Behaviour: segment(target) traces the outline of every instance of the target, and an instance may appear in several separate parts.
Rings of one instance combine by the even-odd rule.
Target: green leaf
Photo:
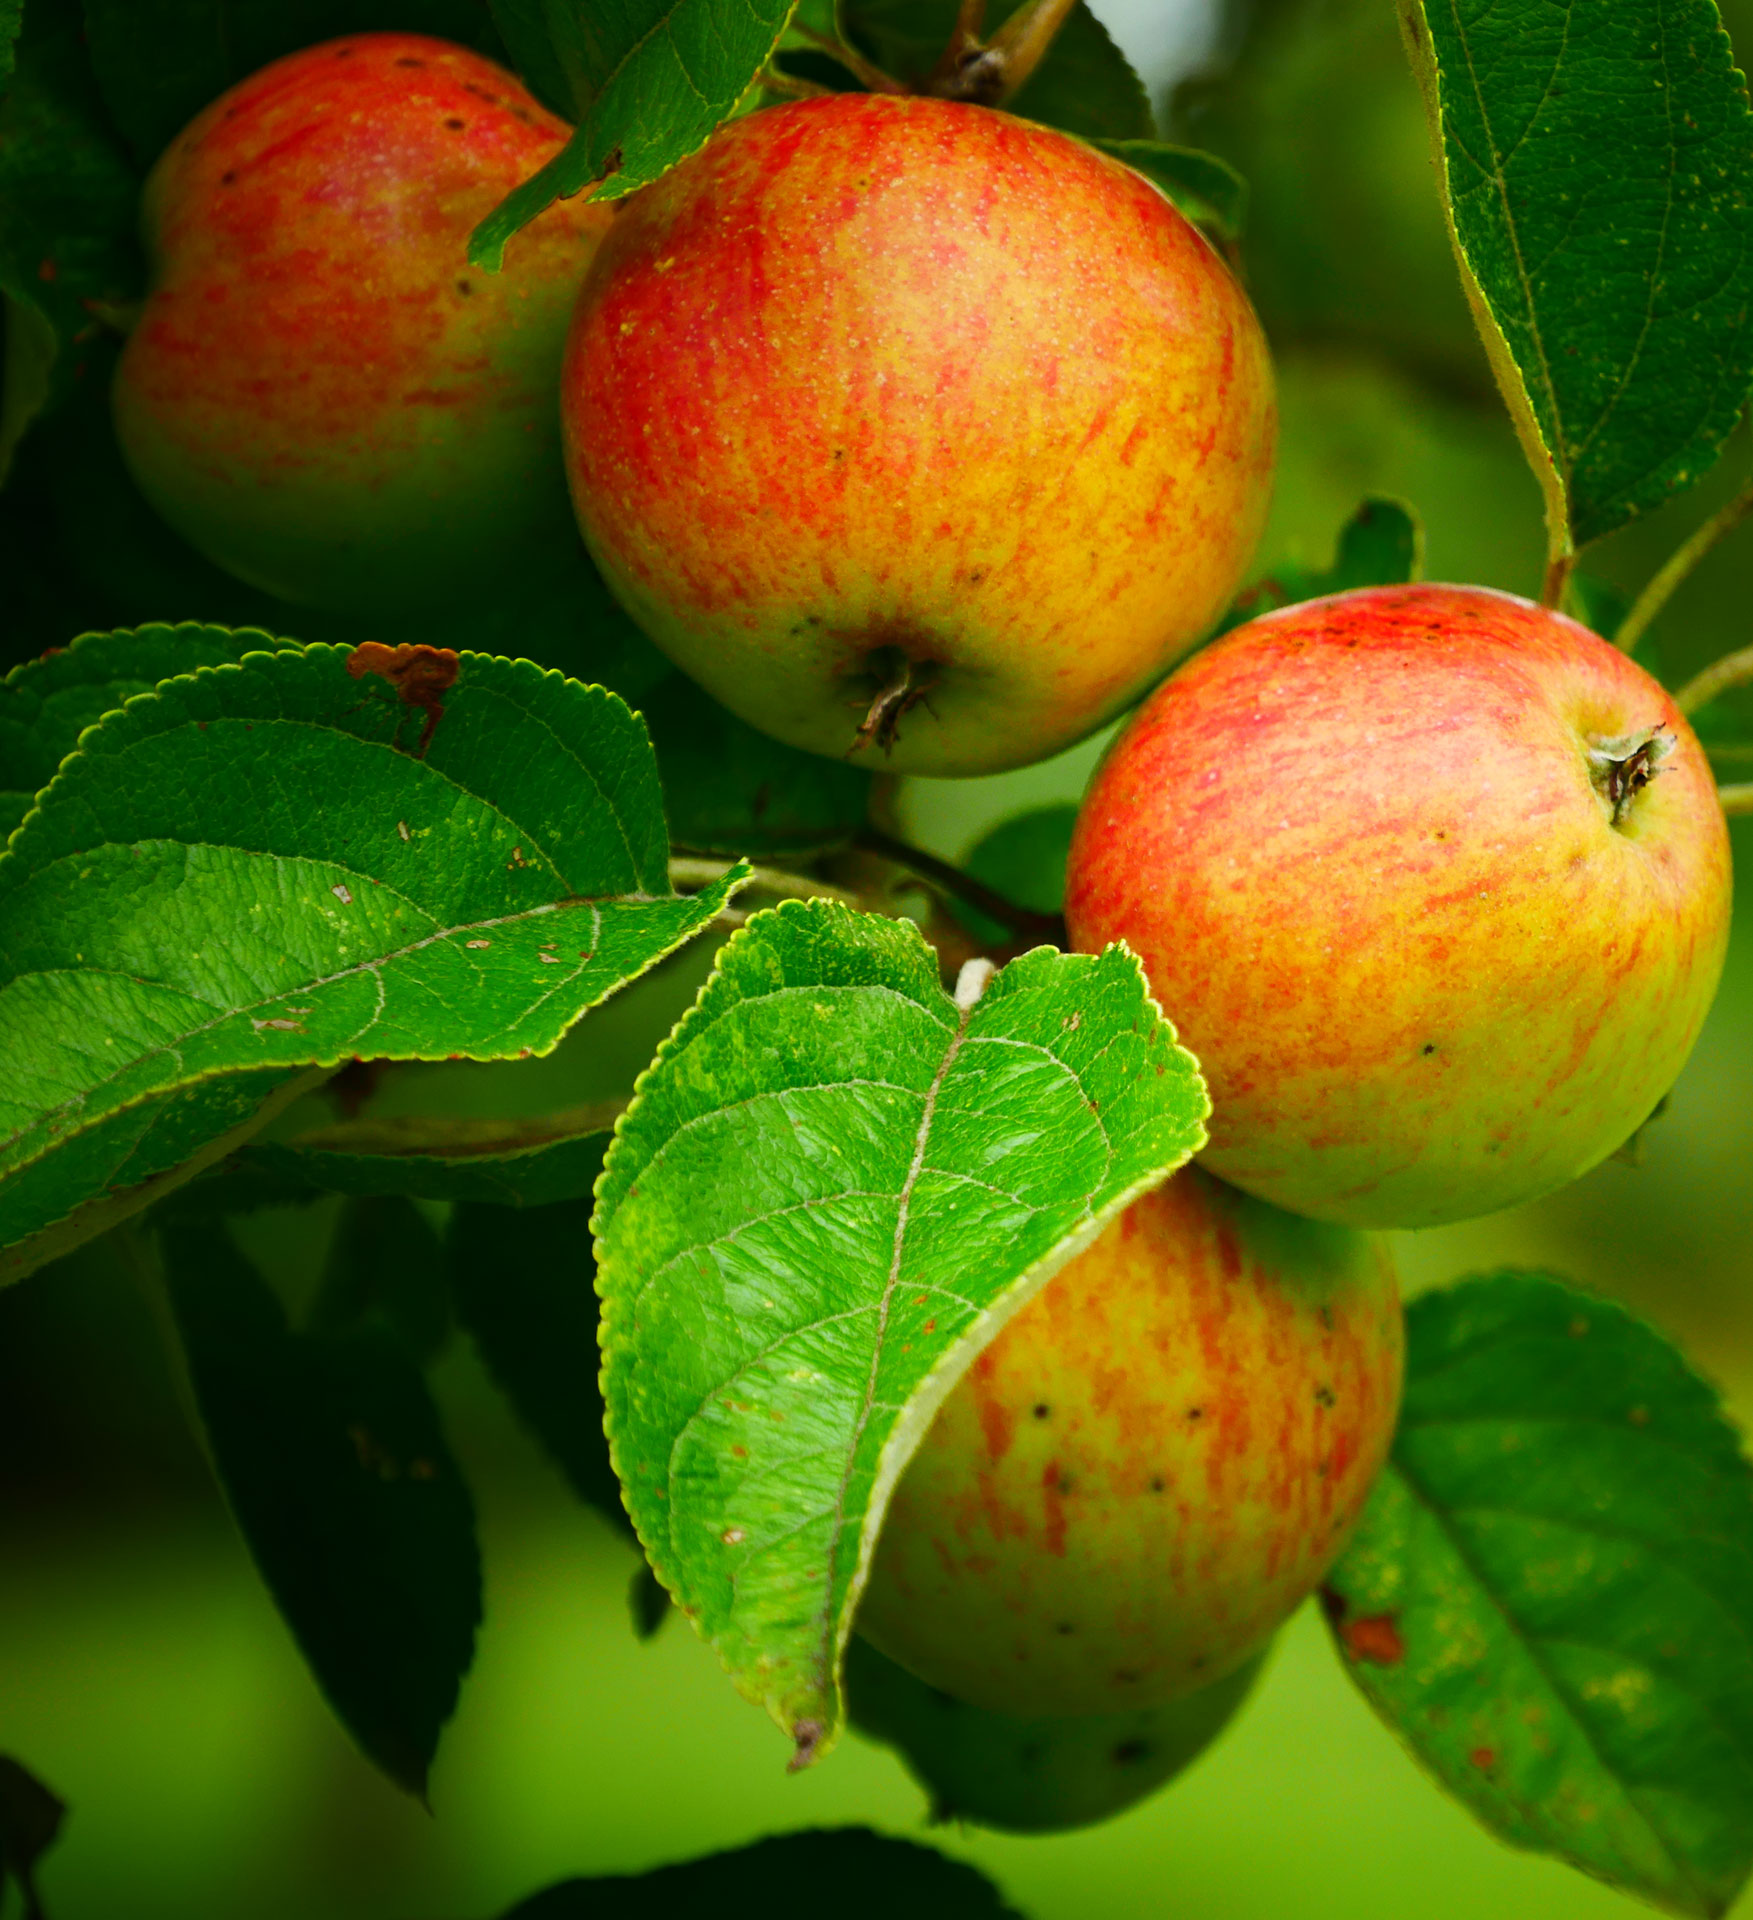
[[[319,1287],[306,1319],[308,1332],[341,1338],[372,1330],[389,1334],[418,1364],[427,1365],[441,1353],[451,1330],[450,1302],[442,1282],[439,1235],[412,1200],[396,1194],[352,1197],[343,1206],[326,1257]]]
[[[1328,568],[1311,568],[1292,561],[1242,591],[1212,637],[1284,606],[1368,586],[1402,584],[1422,577],[1424,536],[1416,511],[1407,503],[1388,497],[1368,497],[1339,534],[1333,563]]]
[[[14,1232],[42,1230],[92,1198],[87,1137],[150,1103],[232,1073],[337,1065],[353,1057],[505,1059],[549,1051],[584,1012],[704,927],[744,877],[740,868],[692,899],[670,894],[657,772],[642,725],[617,697],[522,663],[469,654],[428,663],[458,676],[431,711],[404,705],[392,680],[337,647],[266,653],[165,683],[90,730],[0,859],[0,1054],[10,1066],[0,1097],[0,1212]],[[11,1183],[29,1188],[24,1220]]]
[[[1753,112],[1713,0],[1617,0],[1610,6],[1551,0],[1401,0],[1402,17],[1433,131],[1455,249],[1495,371],[1546,499],[1550,549],[1554,562],[1691,484],[1715,461],[1753,382]]]
[[[813,900],[758,914],[723,948],[716,971],[649,1069],[608,1153],[596,1221],[611,1445],[635,1525],[654,1567],[745,1692],[793,1736],[802,1765],[838,1734],[840,1655],[891,1490],[926,1424],[981,1345],[1123,1205],[1180,1165],[1204,1140],[1205,1088],[1123,947],[1095,957],[1038,949],[954,1001],[939,987],[935,957],[912,926]]]
[[[706,1914],[751,1915],[784,1903],[785,1890],[820,1890],[837,1920],[955,1920],[1021,1920],[987,1879],[974,1868],[912,1842],[879,1835],[862,1827],[799,1832],[762,1840],[740,1849],[638,1875],[572,1879],[528,1898],[502,1916],[502,1920],[683,1920]]]
[[[577,101],[579,125],[568,145],[479,224],[470,242],[471,261],[496,271],[510,239],[554,201],[594,187],[597,199],[615,199],[655,180],[700,147],[737,105],[777,47],[794,0],[750,0],[731,8],[710,0],[633,0],[614,10],[585,10],[580,0],[547,0],[542,11],[553,47],[553,61],[535,69],[550,76],[557,63]],[[528,17],[532,0],[518,0],[517,15]]]
[[[1231,164],[1215,155],[1195,149],[1144,139],[1096,139],[1090,143],[1147,177],[1192,223],[1209,229],[1222,241],[1234,246],[1243,236],[1248,202],[1248,182]]]
[[[963,862],[966,871],[1014,904],[1044,914],[1060,914],[1064,904],[1066,866],[1078,809],[1068,802],[1031,810],[996,825],[975,845]],[[972,907],[952,898],[949,903],[955,915],[983,944],[998,945],[1010,937],[1009,930]]]
[[[21,1764],[8,1756],[0,1756],[0,1902],[4,1901],[9,1883],[17,1883],[24,1905],[24,1920],[41,1920],[42,1911],[35,1885],[35,1868],[42,1855],[55,1843],[67,1811],[65,1804]]]
[[[33,421],[47,406],[54,393],[54,372],[59,343],[53,326],[37,308],[0,291],[0,319],[4,325],[3,362],[0,366],[0,487],[7,481],[16,449]]]
[[[1364,1694],[1425,1765],[1501,1839],[1549,1853],[1678,1914],[1721,1915],[1753,1866],[1753,1475],[1712,1391],[1661,1336],[1620,1309],[1537,1275],[1504,1272],[1421,1298],[1409,1308],[1405,1402],[1393,1452],[1355,1541],[1332,1575],[1327,1600],[1339,1647]]]
[[[168,1294],[211,1456],[245,1542],[321,1689],[362,1750],[404,1789],[423,1797],[430,1763],[472,1657],[482,1589],[472,1507],[418,1368],[393,1339],[383,1335],[338,1339],[290,1331],[278,1301],[220,1227],[180,1222],[163,1232]]]
[[[11,88],[0,99],[0,292],[36,313],[38,323],[15,349],[15,326],[8,324],[9,353],[26,352],[27,362],[9,366],[3,438],[14,445],[36,412],[64,396],[79,370],[83,346],[102,332],[94,311],[106,311],[136,296],[142,284],[143,266],[135,235],[138,180],[108,125],[82,44],[78,9],[66,0],[34,0],[17,47],[17,69]]]
[[[207,666],[235,663],[247,653],[297,646],[259,632],[185,623],[79,636],[67,647],[21,664],[0,680],[0,835],[10,834],[86,730],[137,694],[150,691],[162,681]]]
[[[15,69],[15,48],[22,24],[22,12],[23,0],[0,0],[0,93],[11,80]]]
[[[678,845],[709,854],[796,855],[845,843],[866,819],[872,775],[865,770],[777,742],[731,714],[688,677],[676,672],[644,698],[643,709],[659,759],[672,840]]]
[[[537,1207],[590,1197],[620,1103],[559,1110],[526,1119],[482,1119],[421,1115],[348,1121],[282,1142],[247,1145],[229,1164],[240,1173],[265,1176],[294,1191],[303,1187],[359,1195],[393,1195],[503,1207]]]
[[[473,1337],[485,1365],[525,1425],[557,1465],[578,1497],[625,1531],[629,1524],[605,1438],[603,1401],[597,1380],[598,1306],[593,1284],[596,1269],[590,1231],[591,1205],[588,1198],[507,1215],[502,1209],[465,1204],[456,1208],[447,1237],[445,1264],[458,1321]]]
[[[1091,140],[1152,141],[1156,130],[1144,86],[1102,24],[1081,0],[1077,0],[1043,61],[1006,110]],[[956,28],[958,0],[841,0],[842,19],[849,39],[888,74],[914,86],[931,74]],[[987,39],[1015,11],[1022,0],[999,0],[987,10],[984,32]]]

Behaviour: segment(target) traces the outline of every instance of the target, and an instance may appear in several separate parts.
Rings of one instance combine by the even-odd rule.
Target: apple
[[[1188,1768],[1228,1726],[1252,1690],[1264,1658],[1258,1655],[1224,1678],[1168,1705],[1094,1715],[1018,1717],[971,1706],[919,1681],[856,1635],[847,1649],[845,1677],[850,1721],[864,1734],[894,1747],[932,1798],[933,1821],[956,1819],[1011,1832],[1056,1832],[1097,1823],[1140,1801]]]
[[[1488,1213],[1565,1185],[1618,1148],[1669,1092],[1711,1003],[1724,959],[1732,891],[1727,833],[1709,765],[1671,698],[1637,663],[1574,621],[1510,595],[1472,587],[1422,585],[1361,590],[1291,607],[1237,629],[1185,665],[1147,701],[1100,765],[1081,808],[1068,865],[1066,920],[1078,948],[1126,940],[1207,1077],[1215,1109],[1203,1162],[1226,1180],[1296,1212],[1360,1226],[1420,1227]]]
[[[921,1680],[973,1706],[1013,1716],[1112,1714],[1160,1706],[1213,1685],[1253,1656],[1325,1574],[1347,1539],[1392,1438],[1401,1380],[1402,1324],[1392,1263],[1376,1238],[1293,1217],[1188,1168],[1134,1203],[1013,1318],[953,1389],[899,1480],[879,1538],[856,1626],[885,1655]]]
[[[562,395],[569,478],[582,532],[610,586],[658,645],[736,715],[789,744],[835,757],[861,751],[896,773],[979,774],[1032,763],[1076,741],[1119,712],[1210,628],[1248,566],[1268,502],[1276,419],[1267,349],[1247,299],[1216,252],[1141,176],[1065,135],[982,107],[928,98],[843,94],[769,109],[725,125],[701,151],[628,201],[589,273],[566,354]]]
[[[149,294],[119,362],[113,395],[116,434],[137,484],[163,517],[205,555],[244,580],[295,602],[362,613],[444,603],[458,593],[490,588],[507,567],[571,539],[555,395],[571,305],[610,211],[562,201],[523,232],[499,276],[472,268],[466,250],[475,223],[562,146],[570,132],[502,69],[468,50],[420,35],[377,33],[330,41],[269,65],[216,100],[166,149],[147,182],[142,223],[153,270]]]

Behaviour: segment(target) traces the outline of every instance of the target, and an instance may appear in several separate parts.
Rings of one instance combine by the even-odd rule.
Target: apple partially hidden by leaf
[[[1215,1683],[1167,1705],[1094,1715],[1021,1717],[973,1707],[920,1681],[855,1635],[847,1649],[845,1675],[850,1720],[862,1733],[893,1746],[931,1796],[934,1820],[962,1820],[1006,1831],[1039,1833],[1069,1830],[1111,1818],[1164,1786],[1199,1758],[1232,1721],[1254,1686],[1265,1656],[1258,1656]]]
[[[306,49],[268,66],[215,101],[167,148],[146,185],[143,219],[154,279],[115,376],[114,412],[119,445],[139,487],[164,518],[207,557],[243,579],[296,603],[362,613],[441,605],[462,592],[488,590],[507,566],[572,541],[554,396],[567,325],[580,280],[611,213],[582,201],[559,202],[524,232],[503,274],[472,269],[466,247],[475,222],[563,146],[570,131],[495,64],[452,44],[408,34],[361,34]]]
[[[1101,765],[1084,800],[1068,866],[1066,921],[1080,949],[1127,941],[1206,1076],[1215,1106],[1204,1163],[1224,1179],[1296,1212],[1362,1226],[1420,1227],[1483,1214],[1554,1190],[1596,1165],[1634,1133],[1673,1086],[1710,1006],[1725,957],[1731,889],[1728,837],[1712,774],[1691,729],[1660,684],[1629,658],[1570,618],[1486,588],[1417,585],[1355,591],[1284,609],[1230,633],[1184,666],[1147,701]]]
[[[925,98],[846,94],[766,110],[729,123],[697,154],[626,202],[589,275],[568,349],[562,392],[569,474],[583,534],[611,587],[654,640],[732,712],[791,745],[900,772],[974,775],[1032,763],[1078,740],[1118,713],[1211,628],[1249,564],[1267,505],[1277,426],[1266,346],[1248,301],[1220,257],[1159,191],[1128,168],[1062,134],[985,108]]]
[[[1114,1714],[1162,1705],[1208,1688],[1251,1658],[1318,1583],[1347,1540],[1392,1437],[1401,1383],[1402,1321],[1387,1249],[1373,1237],[1287,1215],[1189,1168],[1135,1202],[999,1333],[948,1397],[895,1487],[856,1624],[888,1658],[955,1699],[1007,1716]]]

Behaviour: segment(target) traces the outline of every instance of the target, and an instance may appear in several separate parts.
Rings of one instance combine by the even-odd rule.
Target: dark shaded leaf
[[[618,1482],[610,1463],[598,1373],[595,1261],[590,1229],[591,1204],[588,1199],[513,1212],[465,1203],[455,1208],[446,1242],[445,1263],[457,1319],[475,1341],[486,1366],[525,1425],[561,1469],[577,1496],[624,1530],[631,1531]]]
[[[339,1339],[291,1332],[279,1303],[222,1229],[184,1221],[163,1231],[169,1298],[212,1459],[245,1541],[320,1687],[363,1751],[404,1789],[423,1796],[430,1764],[472,1658],[481,1605],[481,1578],[470,1499],[449,1451],[420,1371],[393,1339],[379,1333]]]
[[[620,1103],[558,1110],[526,1119],[475,1119],[425,1115],[348,1121],[283,1142],[254,1144],[235,1155],[229,1167],[270,1177],[285,1185],[363,1195],[390,1195],[518,1207],[589,1198]]]
[[[440,1236],[412,1200],[395,1194],[351,1198],[343,1207],[328,1249],[321,1282],[305,1323],[309,1333],[334,1337],[381,1331],[392,1336],[422,1366],[439,1354],[451,1330],[450,1301],[443,1281]]]
[[[44,1920],[44,1912],[35,1883],[35,1869],[42,1855],[55,1843],[68,1810],[63,1802],[16,1760],[0,1754],[0,1903],[5,1899],[9,1883],[17,1884],[23,1901],[22,1920]]]
[[[1061,804],[1031,810],[995,826],[974,846],[963,863],[967,872],[1015,905],[1044,914],[1060,914],[1064,904],[1066,862],[1078,810],[1075,805]],[[1011,936],[1008,929],[953,896],[949,902],[956,917],[984,944],[997,946]]]
[[[1218,156],[1191,148],[1146,139],[1097,139],[1091,143],[1147,177],[1192,223],[1206,228],[1230,246],[1240,241],[1245,224],[1248,201],[1248,183],[1236,169]]]
[[[1503,1272],[1416,1300],[1409,1309],[1405,1403],[1393,1452],[1354,1542],[1331,1576],[1326,1598],[1338,1645],[1359,1688],[1417,1756],[1500,1839],[1545,1852],[1679,1914],[1721,1915],[1753,1867],[1753,1474],[1713,1392],[1661,1336],[1620,1309],[1537,1275]]]
[[[709,1914],[716,1920],[751,1920],[791,1901],[820,1897],[838,1920],[1021,1920],[977,1870],[912,1842],[884,1837],[861,1827],[800,1832],[762,1840],[747,1847],[643,1874],[566,1881],[528,1898],[502,1916],[502,1920],[681,1920]]]
[[[1456,248],[1497,376],[1546,499],[1553,557],[1597,538],[1691,484],[1714,463],[1745,402],[1753,375],[1753,113],[1713,0],[1400,0],[1416,69],[1431,117]]]

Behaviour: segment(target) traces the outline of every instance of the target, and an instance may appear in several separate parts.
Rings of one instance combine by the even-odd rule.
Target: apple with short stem
[[[772,108],[728,124],[701,151],[628,201],[591,269],[568,350],[562,390],[569,474],[581,529],[609,584],[654,640],[730,710],[785,742],[832,756],[860,751],[895,772],[972,775],[1032,763],[1082,738],[1120,711],[1209,629],[1248,565],[1267,506],[1276,423],[1267,348],[1246,297],[1210,244],[1140,175],[1065,135],[983,107],[926,98],[849,94]]]
[[[896,1485],[857,1615],[858,1630],[894,1662],[960,1701],[1010,1716],[1109,1714],[1163,1705],[1214,1684],[1255,1654],[1321,1579],[1344,1545],[1392,1438],[1401,1381],[1402,1324],[1392,1263],[1378,1239],[1282,1213],[1188,1168],[1134,1203],[1013,1318],[953,1389]]]
[[[1732,895],[1728,838],[1710,767],[1672,698],[1630,658],[1566,616],[1484,588],[1420,585],[1362,590],[1287,608],[1234,631],[1186,664],[1147,701],[1098,768],[1083,804],[1068,864],[1066,916],[1074,944],[1089,951],[1123,939],[1141,956],[1155,994],[1201,1062],[1215,1106],[1204,1164],[1227,1180],[1297,1212],[1363,1226],[1421,1227],[1494,1211],[1565,1185],[1616,1150],[1669,1092],[1709,1011],[1724,957]]]
[[[569,130],[498,66],[460,46],[408,34],[361,34],[305,49],[266,67],[213,102],[165,151],[146,185],[143,219],[153,280],[114,379],[114,418],[123,455],[144,495],[199,551],[243,579],[294,602],[358,613],[440,605],[460,593],[490,589],[508,566],[571,540],[555,395],[567,324],[582,275],[611,214],[584,201],[561,202],[525,230],[502,275],[471,268],[466,251],[474,224],[564,145]]]

